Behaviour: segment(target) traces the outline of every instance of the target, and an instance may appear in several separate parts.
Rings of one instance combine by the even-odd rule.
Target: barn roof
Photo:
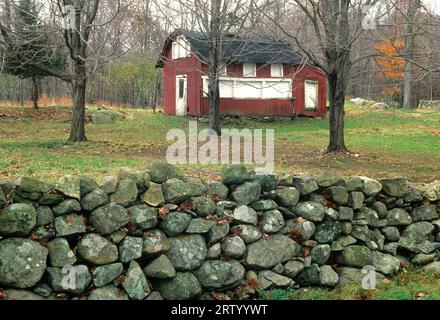
[[[298,53],[293,50],[289,44],[284,42],[267,38],[245,38],[230,34],[224,34],[222,43],[225,49],[223,60],[229,63],[246,63],[244,62],[263,64],[273,64],[277,63],[291,65],[299,65],[304,59]],[[185,36],[194,51],[200,60],[207,62],[209,54],[208,42],[206,34],[201,32],[184,30],[177,30],[170,35],[166,42],[161,56],[156,67],[162,67],[164,63],[164,58],[167,50],[172,41],[179,35]]]

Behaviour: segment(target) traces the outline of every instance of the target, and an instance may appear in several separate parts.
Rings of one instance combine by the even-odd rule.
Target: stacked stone
[[[419,192],[403,178],[375,180],[364,177],[351,177],[347,179],[328,173],[316,179],[307,175],[289,175],[280,179],[274,175],[259,175],[241,166],[232,166],[225,169],[221,181],[206,182],[198,178],[185,177],[179,169],[168,164],[152,163],[144,172],[123,168],[116,177],[106,177],[99,186],[92,177],[63,176],[54,187],[32,178],[23,177],[11,183],[0,182],[0,286],[8,299],[135,299],[210,299],[222,292],[232,298],[247,299],[255,297],[259,290],[320,286],[329,288],[354,282],[360,283],[365,276],[365,266],[374,271],[378,280],[399,273],[403,264],[410,263],[440,275],[440,211],[438,185],[428,185]]]

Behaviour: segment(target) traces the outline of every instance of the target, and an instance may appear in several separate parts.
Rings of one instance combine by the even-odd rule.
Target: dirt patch
[[[8,119],[18,120],[25,119],[52,121],[70,122],[71,118],[72,112],[68,111],[57,110],[53,108],[48,109],[44,108],[40,109],[21,109],[9,108],[7,109],[0,110],[0,121]],[[90,116],[86,115],[86,122],[90,122]]]

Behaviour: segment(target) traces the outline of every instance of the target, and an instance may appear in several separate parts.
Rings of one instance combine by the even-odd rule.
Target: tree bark
[[[344,132],[344,119],[345,113],[344,109],[345,103],[345,86],[342,82],[342,79],[339,78],[337,74],[331,74],[328,78],[329,83],[330,107],[330,115],[329,119],[330,131],[330,139],[328,149],[327,147],[327,152],[346,152],[347,150],[345,143]]]
[[[69,142],[78,142],[87,141],[87,138],[85,134],[85,111],[86,89],[87,80],[86,79],[86,68],[84,64],[85,63],[76,62],[74,66],[76,76],[78,77],[73,81],[72,86],[72,97],[73,103],[71,123],[71,129],[70,133]]]
[[[412,61],[414,56],[414,40],[415,42],[414,26],[417,12],[420,6],[420,0],[409,0],[407,6],[406,15],[405,19],[406,19],[404,30],[405,34],[405,58],[406,62],[403,83],[403,98],[402,107],[405,109],[409,109],[414,108],[413,101],[413,65]]]
[[[219,71],[220,67],[221,41],[221,19],[220,15],[221,7],[221,0],[211,0],[211,17],[210,26],[209,49],[209,66],[208,70],[209,86],[208,90],[209,108],[209,129],[213,130],[217,135],[221,135],[220,105]]]
[[[39,92],[39,88],[38,79],[36,76],[32,76],[31,80],[32,80],[31,98],[33,103],[33,107],[34,109],[38,109]]]

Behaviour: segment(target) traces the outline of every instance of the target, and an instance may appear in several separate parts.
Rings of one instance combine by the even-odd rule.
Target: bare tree
[[[73,102],[70,134],[69,141],[78,142],[87,140],[85,132],[85,104],[87,79],[106,62],[113,57],[120,55],[123,42],[121,26],[112,28],[112,23],[117,22],[117,17],[123,10],[124,6],[120,0],[51,0],[46,8],[53,19],[59,22],[52,27],[54,34],[62,34],[66,51],[70,61],[70,70],[65,72],[32,60],[22,55],[19,49],[22,40],[16,32],[10,27],[8,22],[0,21],[0,30],[3,42],[16,57],[26,64],[49,75],[59,78],[69,83],[72,88],[72,98]],[[100,30],[111,30],[106,32],[107,38],[101,36]],[[93,36],[99,36],[101,41],[93,41]],[[63,17],[66,18],[64,27],[61,22]]]

